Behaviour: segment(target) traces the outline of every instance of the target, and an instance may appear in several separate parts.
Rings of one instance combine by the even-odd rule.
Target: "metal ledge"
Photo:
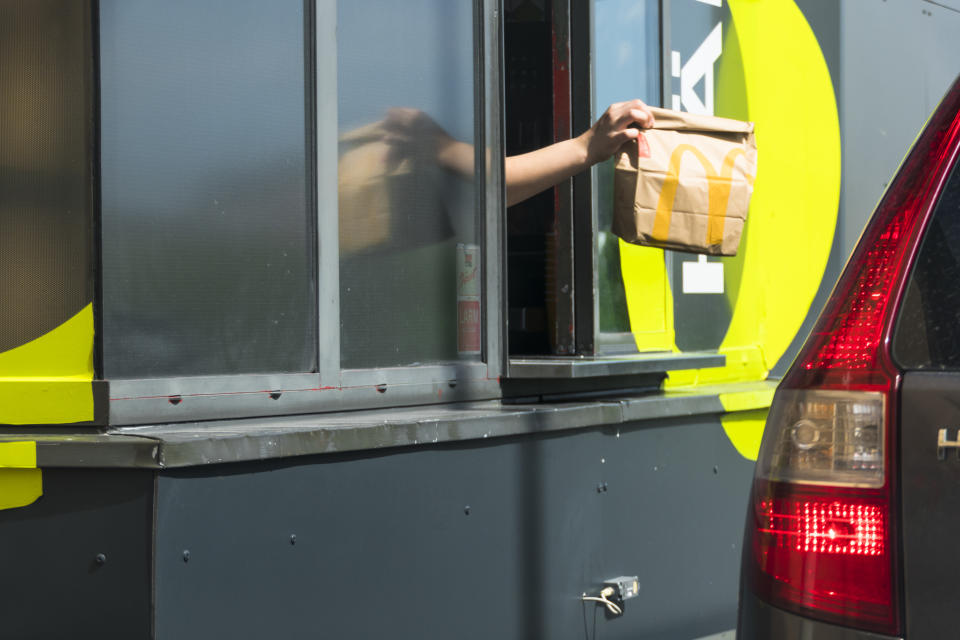
[[[539,379],[552,378],[573,379],[606,376],[648,374],[668,371],[714,367],[723,367],[726,363],[726,356],[715,352],[688,352],[684,353],[657,352],[651,353],[616,356],[612,355],[598,356],[554,356],[511,358],[509,362],[509,378]]]
[[[775,388],[775,382],[721,385],[699,390],[660,392],[590,401],[507,405],[497,401],[307,415],[114,428],[102,433],[81,432],[64,433],[59,429],[3,431],[0,441],[37,441],[37,462],[39,467],[171,468],[343,452],[352,452],[450,442],[459,442],[587,428],[612,428],[653,420],[664,421],[697,415],[724,413],[719,394]]]

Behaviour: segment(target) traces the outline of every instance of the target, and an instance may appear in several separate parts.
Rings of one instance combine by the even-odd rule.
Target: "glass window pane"
[[[0,353],[18,347],[55,329],[92,302],[91,207],[91,69],[93,54],[90,39],[90,10],[88,4],[71,0],[32,0],[0,3],[0,274]]]
[[[657,0],[593,0],[594,96],[594,117],[598,117],[610,104],[638,98],[653,106],[660,103],[659,8]],[[633,347],[632,338],[627,334],[631,331],[621,270],[620,240],[609,231],[612,220],[613,164],[613,159],[596,166],[594,176],[598,224],[597,233],[599,333],[622,334],[629,347]],[[605,341],[601,339],[601,349]]]
[[[113,378],[312,371],[316,365],[315,239],[309,206],[304,15],[303,0],[101,0],[103,290],[105,373]]]
[[[932,219],[928,226],[908,283],[906,294],[899,313],[893,345],[894,358],[900,366],[910,369],[960,369],[960,290],[956,285],[960,278],[960,162],[952,169],[952,175],[938,202]]]
[[[339,181],[341,365],[344,369],[422,364],[478,357],[480,344],[479,237],[473,185],[474,89],[473,3],[469,0],[338,0],[338,105],[340,142]]]

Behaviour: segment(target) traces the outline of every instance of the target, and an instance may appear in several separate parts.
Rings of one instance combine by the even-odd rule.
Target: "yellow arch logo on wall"
[[[820,285],[832,245],[838,211],[841,171],[841,143],[836,100],[827,64],[812,29],[793,0],[728,0],[733,24],[726,32],[717,85],[718,114],[755,122],[759,164],[749,216],[738,256],[724,260],[733,310],[732,319],[719,349],[727,358],[726,367],[672,372],[666,386],[673,388],[703,384],[763,380],[785,352],[799,330]],[[640,350],[675,349],[672,313],[673,305],[662,251],[621,243],[621,263],[631,327]],[[753,411],[725,415],[723,425],[735,448],[746,457],[756,459],[766,411]],[[766,399],[721,397],[728,412],[769,399],[769,391]],[[651,299],[667,301],[650,305]]]

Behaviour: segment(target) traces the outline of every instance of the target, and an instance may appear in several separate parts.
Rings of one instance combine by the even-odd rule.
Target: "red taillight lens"
[[[758,482],[752,512],[754,534],[752,551],[756,564],[753,588],[759,597],[786,608],[805,613],[816,612],[816,617],[840,624],[854,623],[859,627],[882,632],[893,632],[897,625],[895,595],[893,584],[893,558],[890,504],[883,490],[840,490],[821,486]]]
[[[900,374],[888,354],[893,320],[922,231],[960,149],[960,79],[952,87],[912,149],[863,234],[807,342],[780,385],[770,411],[759,457],[748,519],[745,554],[747,577],[757,595],[774,605],[829,622],[894,635],[901,633],[895,455],[896,403]]]

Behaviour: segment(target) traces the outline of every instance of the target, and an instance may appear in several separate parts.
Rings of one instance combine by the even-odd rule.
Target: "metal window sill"
[[[719,395],[775,388],[775,381],[714,385],[709,388],[610,397],[592,401],[527,404],[506,404],[496,401],[306,415],[113,428],[101,433],[92,431],[68,433],[58,430],[3,432],[0,441],[36,441],[39,467],[124,467],[160,469],[422,445],[610,426],[725,412]]]
[[[682,353],[662,352],[640,354],[588,356],[539,356],[517,357],[509,359],[509,372],[507,377],[518,379],[576,379],[605,376],[634,375],[665,372],[675,370],[721,367],[726,364],[726,356],[715,352],[688,352]]]

